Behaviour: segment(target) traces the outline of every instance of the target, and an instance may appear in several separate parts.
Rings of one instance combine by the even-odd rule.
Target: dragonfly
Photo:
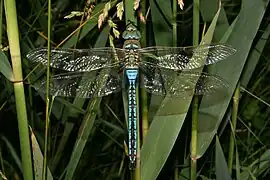
[[[185,94],[203,95],[208,94],[227,87],[225,83],[220,78],[204,73],[195,73],[192,70],[221,61],[234,54],[236,50],[230,46],[223,44],[213,44],[185,47],[167,47],[157,46],[142,48],[139,41],[141,37],[140,32],[134,24],[130,23],[122,34],[124,41],[122,48],[107,47],[84,49],[51,49],[50,67],[61,70],[65,73],[55,75],[51,78],[50,83],[49,93],[54,96],[73,97],[89,98],[106,96],[112,93],[125,89],[127,93],[128,107],[128,123],[127,127],[128,133],[128,155],[131,169],[136,168],[137,150],[137,129],[138,113],[137,98],[136,94],[138,87],[143,88],[149,93],[163,96],[184,98]],[[45,48],[39,48],[31,51],[26,55],[30,61],[47,65],[48,61],[48,50]],[[44,79],[35,84],[34,87],[37,91],[45,92],[46,86],[46,80]]]

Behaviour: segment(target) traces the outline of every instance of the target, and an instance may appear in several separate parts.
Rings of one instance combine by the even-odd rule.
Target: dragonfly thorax
[[[125,68],[130,69],[137,69],[139,65],[139,56],[136,50],[137,49],[129,49],[126,51],[125,62]]]
[[[140,44],[138,40],[126,40],[123,46],[123,47],[126,51],[125,58],[125,68],[135,68],[137,69],[139,65],[139,55],[137,51],[137,50],[141,48]]]

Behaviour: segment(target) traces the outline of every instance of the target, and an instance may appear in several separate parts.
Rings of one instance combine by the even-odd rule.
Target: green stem
[[[198,119],[198,98],[195,94],[192,105],[192,124],[191,141],[191,180],[196,180],[197,172],[197,137]]]
[[[7,31],[9,43],[11,59],[12,63],[14,79],[14,88],[16,107],[17,114],[18,120],[19,135],[22,160],[23,175],[23,179],[28,180],[33,180],[33,171],[32,167],[33,167],[31,155],[31,149],[29,137],[28,121],[26,107],[22,73],[21,60],[20,45],[19,34],[16,9],[16,5],[15,0],[7,0],[3,3],[5,3],[5,10],[7,27]]]
[[[199,44],[199,26],[200,10],[199,8],[200,0],[194,0],[193,3],[193,44],[194,46]]]
[[[50,44],[51,40],[50,36],[51,38],[51,0],[48,0],[48,42],[47,46],[48,52],[48,57],[47,70],[46,77],[47,75],[46,82],[46,113],[45,126],[45,130],[44,134],[45,138],[44,152],[43,165],[42,176],[42,180],[48,179],[47,178],[47,167],[48,149],[48,140],[49,122],[50,124],[49,115],[50,99],[49,94],[50,76],[50,52],[51,46]]]
[[[0,0],[0,20],[1,24],[0,31],[0,45],[2,45],[2,37],[3,23],[3,0]],[[2,47],[0,47],[0,48],[4,48]]]
[[[230,138],[229,154],[228,159],[228,165],[229,173],[232,174],[233,159],[234,155],[235,141],[234,137],[234,133],[236,128],[237,120],[238,107],[239,103],[240,87],[240,83],[238,82],[236,89],[234,93],[233,99],[233,103],[232,118],[232,128]]]
[[[195,95],[193,100],[192,107],[192,123],[191,142],[191,180],[196,180],[197,174],[197,138],[198,120],[198,97],[196,96]],[[199,5],[199,0],[194,0],[193,3],[193,44],[194,46],[199,44],[199,20],[200,16]]]
[[[173,46],[175,46],[176,48],[177,44],[177,22],[176,24],[177,20],[177,8],[178,4],[177,0],[173,0],[172,4],[173,8],[172,6],[173,13],[172,11],[173,17],[173,21],[172,25],[173,35],[172,40],[173,38]],[[177,156],[175,160],[174,175],[174,179],[178,179],[179,177],[178,178],[179,171],[177,166],[178,162]]]
[[[141,89],[141,95],[140,93],[141,99],[141,105],[142,113],[141,111],[142,117],[142,137],[143,143],[149,128],[148,113],[148,109],[147,92],[144,90],[146,89]],[[142,23],[140,23],[140,27],[142,38],[141,36],[140,42],[142,47],[146,47],[147,46],[147,42],[146,37],[147,36],[146,31],[146,25]],[[146,11],[146,1],[141,1],[140,5],[141,5],[142,14],[145,15]]]
[[[143,143],[144,143],[149,127],[148,114],[148,102],[147,97],[148,99],[147,92],[146,93],[145,89],[141,89],[140,94],[141,116],[142,120],[141,118],[142,123],[141,124],[142,132],[141,137],[142,135],[142,142],[139,144],[138,142],[138,149],[140,149],[140,145]],[[141,36],[140,42],[142,47],[146,47],[147,43],[147,38],[146,40],[147,32],[146,34],[147,28],[146,30],[146,25],[142,23],[140,23],[140,27],[142,38]],[[141,12],[144,16],[146,13],[146,1],[141,1],[140,5],[141,5]],[[137,163],[136,173],[135,175],[135,179],[140,179],[140,164]],[[137,128],[138,140],[140,136],[139,119],[140,118],[138,118],[138,123]],[[138,153],[137,157],[140,159],[140,150],[136,153]],[[140,117],[138,113],[137,117],[138,117]],[[139,163],[141,161],[139,160],[138,160]]]
[[[144,143],[144,140],[147,134],[149,127],[148,118],[148,114],[147,99],[147,92],[143,89],[141,89],[141,99],[142,113],[141,111],[142,115],[142,138]]]
[[[173,0],[173,25],[172,23],[173,29],[173,46],[177,46],[177,22],[176,24],[177,20],[176,22],[177,18],[177,7],[178,3],[177,5],[177,0]]]

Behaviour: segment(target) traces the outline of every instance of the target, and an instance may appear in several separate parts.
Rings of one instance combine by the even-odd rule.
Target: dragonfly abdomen
[[[136,167],[137,144],[137,109],[136,89],[137,83],[136,85],[138,74],[138,69],[134,68],[135,69],[126,69],[125,72],[127,76],[128,82],[128,149],[129,149],[128,153],[130,161],[130,168],[135,167]]]

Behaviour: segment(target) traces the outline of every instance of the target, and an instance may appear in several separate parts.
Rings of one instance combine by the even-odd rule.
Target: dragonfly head
[[[139,40],[141,38],[141,34],[140,33],[135,26],[131,23],[129,24],[128,24],[125,31],[123,32],[122,37],[127,40],[132,40],[130,39]]]

